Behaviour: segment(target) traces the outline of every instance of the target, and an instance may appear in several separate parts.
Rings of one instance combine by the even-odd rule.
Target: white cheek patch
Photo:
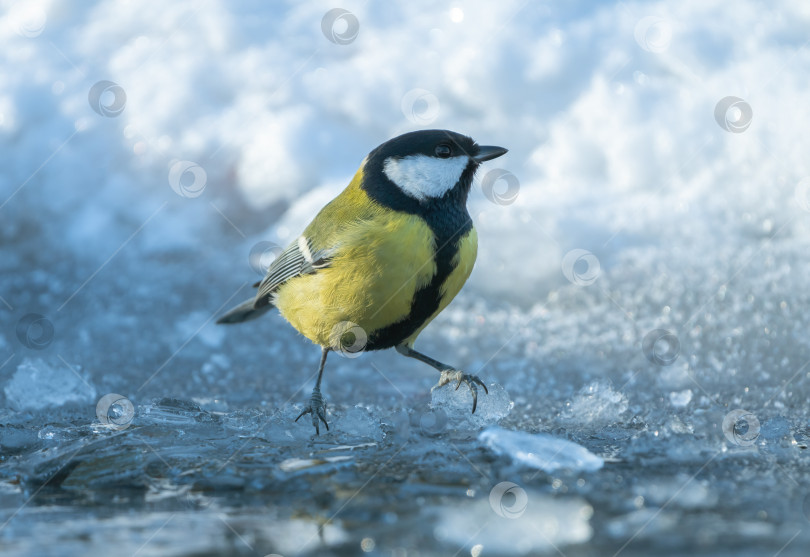
[[[456,185],[470,160],[467,156],[460,156],[443,159],[422,155],[413,155],[402,158],[388,157],[384,163],[383,168],[385,175],[406,194],[421,201],[430,198],[439,198]]]

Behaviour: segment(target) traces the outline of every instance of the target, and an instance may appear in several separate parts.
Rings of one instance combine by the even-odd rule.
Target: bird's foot
[[[488,390],[484,382],[478,376],[465,373],[459,370],[449,369],[441,371],[439,382],[433,388],[439,388],[449,383],[456,382],[456,391],[464,381],[470,389],[473,401],[472,410],[474,414],[477,407],[477,385],[482,386],[486,394],[488,394]]]
[[[326,405],[323,399],[319,388],[316,387],[312,393],[309,405],[302,411],[295,420],[296,423],[303,415],[311,414],[313,426],[316,428],[316,435],[319,435],[319,420],[322,421],[328,431],[329,427],[325,417],[326,411]]]

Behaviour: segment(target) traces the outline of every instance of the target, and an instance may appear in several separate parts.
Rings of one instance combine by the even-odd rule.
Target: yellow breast
[[[436,271],[434,234],[422,218],[405,213],[387,210],[369,199],[360,187],[362,176],[361,170],[346,190],[322,210],[304,234],[313,241],[313,249],[333,248],[336,252],[328,266],[312,274],[296,277],[281,285],[276,292],[274,302],[282,315],[301,333],[315,343],[324,346],[333,345],[335,333],[349,322],[360,326],[367,336],[408,318],[415,294],[432,282]],[[420,324],[407,340],[410,345],[422,329],[453,299],[469,276],[475,260],[477,248],[477,236],[473,228],[461,239],[453,263],[453,269],[440,288],[441,298],[435,312]]]
[[[323,346],[329,345],[335,328],[344,322],[353,322],[369,333],[404,318],[410,312],[410,303],[416,290],[429,282],[435,272],[430,230],[416,217],[393,212],[387,215],[381,215],[372,220],[352,224],[342,233],[340,250],[327,267],[316,273],[295,278],[282,285],[277,292],[275,303],[282,315],[301,333],[314,342]]]

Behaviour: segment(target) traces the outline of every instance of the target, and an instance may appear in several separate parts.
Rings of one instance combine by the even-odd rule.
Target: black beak
[[[480,146],[478,152],[472,159],[479,163],[497,158],[508,152],[508,149],[502,147],[494,146]]]

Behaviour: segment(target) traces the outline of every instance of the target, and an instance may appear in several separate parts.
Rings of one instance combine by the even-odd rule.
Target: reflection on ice
[[[578,498],[551,497],[534,491],[526,492],[512,483],[513,488],[495,499],[482,498],[454,503],[438,510],[438,522],[434,531],[436,538],[457,547],[464,547],[469,551],[479,545],[481,555],[523,555],[557,551],[567,545],[586,542],[593,535],[589,521],[594,511],[588,503]]]

